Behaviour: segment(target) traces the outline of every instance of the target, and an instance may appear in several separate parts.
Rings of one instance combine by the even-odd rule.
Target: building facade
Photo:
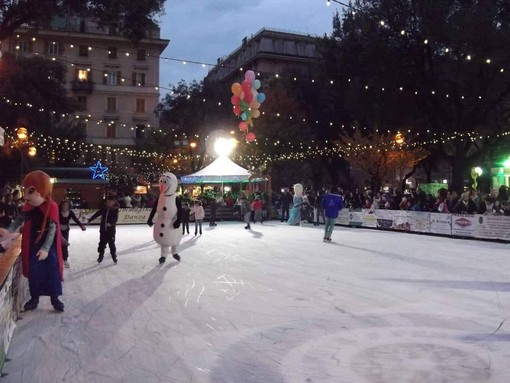
[[[2,43],[3,48],[16,55],[27,56],[37,55],[61,62],[67,69],[65,86],[69,96],[75,99],[79,106],[76,115],[86,129],[87,143],[99,145],[120,146],[127,147],[135,145],[137,139],[143,139],[148,129],[159,129],[159,123],[154,111],[159,101],[159,57],[170,41],[160,38],[160,29],[155,25],[140,42],[135,45],[124,37],[119,35],[114,27],[103,29],[94,22],[83,17],[72,16],[65,18],[55,18],[49,28],[36,30],[28,26],[24,26],[18,29],[15,35]]]
[[[306,34],[263,28],[249,38],[243,38],[241,46],[229,55],[223,58],[218,58],[217,65],[208,73],[206,80],[233,82],[237,81],[242,77],[245,70],[252,70],[258,74],[278,75],[290,70],[306,70],[320,58],[317,49],[319,37]]]

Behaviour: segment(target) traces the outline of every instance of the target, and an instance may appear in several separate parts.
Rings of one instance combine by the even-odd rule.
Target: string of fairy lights
[[[286,148],[286,153],[255,155],[246,154],[234,156],[243,163],[264,163],[281,160],[305,160],[309,158],[337,156],[346,156],[357,155],[367,151],[378,151],[387,150],[395,147],[395,140],[389,138],[388,140],[374,144],[368,144],[354,143],[342,144],[334,142],[325,142],[326,146],[321,146],[313,140],[308,143],[297,143],[276,141],[270,144],[256,141],[255,146],[276,146]],[[57,161],[73,157],[76,162],[82,161],[83,157],[89,154],[96,154],[108,153],[138,159],[154,159],[162,161],[170,159],[178,162],[191,160],[193,156],[200,158],[199,154],[190,154],[177,150],[173,153],[167,154],[129,148],[122,148],[74,141],[66,138],[52,137],[41,134],[32,134],[29,140],[37,142],[37,146],[46,150],[58,152],[62,157],[56,157]],[[491,138],[500,138],[508,136],[510,132],[505,132],[497,134],[482,134],[475,132],[456,132],[452,133],[433,134],[434,137],[423,141],[404,142],[397,146],[402,149],[410,149],[450,142],[456,140],[468,140],[473,142]],[[14,143],[15,139],[13,134],[6,132],[7,139]],[[205,154],[205,159],[212,159],[212,156]],[[411,135],[411,129],[406,132]],[[209,139],[208,135],[205,140]]]
[[[428,94],[439,97],[443,97],[452,99],[456,98],[449,92],[441,92],[436,89],[416,89],[398,84],[390,87],[386,86],[377,86],[373,84],[366,83],[358,85],[366,91],[373,91],[386,92],[391,91],[403,93],[408,93],[412,95]],[[497,66],[499,73],[504,74],[507,72],[508,63],[505,65],[497,64],[495,60],[489,57],[483,57],[450,48],[442,47],[441,50],[443,55],[462,57],[465,62]],[[105,68],[97,69],[90,65],[85,65],[78,62],[79,60],[70,60],[64,57],[56,55],[52,56],[44,52],[31,52],[37,55],[51,56],[51,60],[60,62],[71,65],[72,67],[77,66],[85,68],[88,72],[99,72],[105,76]],[[177,61],[183,64],[196,64],[205,67],[214,67],[218,65],[194,60],[173,58],[145,53],[143,57],[168,61]],[[305,81],[320,85],[334,85],[335,81],[332,79],[327,80],[315,79],[316,78],[307,79],[292,77],[292,81]],[[98,46],[87,45],[87,51],[98,50],[111,53],[110,49]],[[460,99],[473,98],[483,99],[483,95],[460,94],[456,96]],[[137,55],[137,51],[125,50],[118,50],[118,53],[127,57],[133,55]],[[159,86],[158,84],[145,83],[144,86],[153,88],[157,90],[161,89],[172,91],[172,89]],[[389,28],[389,24],[382,20],[378,23],[381,28]],[[276,79],[283,77],[279,73],[269,74],[263,73]],[[422,45],[431,45],[432,41],[424,37]],[[72,49],[76,49],[80,44],[69,43],[68,46]],[[406,31],[403,28],[398,35],[403,37],[407,35]],[[352,86],[352,78],[348,78],[345,83]],[[123,83],[127,81],[127,78],[121,77],[119,82]],[[32,41],[36,41],[36,36],[28,36]],[[18,43],[16,50],[21,49]],[[21,35],[17,35],[17,39],[21,39]],[[240,73],[245,69],[239,68]],[[136,86],[142,86],[139,82]],[[256,74],[260,77],[260,72]],[[57,44],[55,41],[51,44]]]
[[[381,142],[375,145],[365,145],[361,144],[341,145],[337,143],[327,143],[316,144],[312,139],[311,144],[274,141],[259,138],[254,144],[260,146],[270,147],[279,146],[286,148],[286,153],[261,156],[257,155],[240,155],[236,158],[242,162],[267,162],[287,159],[302,160],[312,157],[326,156],[355,155],[367,150],[383,150],[394,145],[394,141]],[[85,154],[101,153],[105,151],[119,155],[142,159],[156,159],[163,160],[169,158],[167,154],[138,150],[127,147],[123,148],[105,145],[89,144],[56,137],[52,137],[41,134],[31,136],[39,146],[63,154],[71,154],[77,162]],[[353,80],[349,78],[344,85],[357,86],[367,92],[377,92],[381,94],[392,92],[408,96],[416,96],[424,94],[431,96],[452,99],[456,97],[461,100],[483,100],[484,96],[480,94],[460,94],[455,97],[447,91],[440,91],[436,89],[418,89],[398,85],[388,86],[379,86],[358,80],[355,85]],[[419,140],[420,133],[413,134],[412,129],[406,132],[414,137],[413,141],[403,143],[402,148],[410,148],[448,142],[461,139],[474,141],[479,139],[498,138],[510,134],[504,133],[492,135],[473,132],[435,133],[427,132],[432,137]],[[303,123],[314,125],[325,125],[346,129],[346,125],[332,121],[309,121],[305,118],[290,115],[286,116],[276,111],[270,116],[291,120],[297,120]],[[184,64],[188,63],[213,67],[217,65],[203,62],[153,55],[146,53],[147,58],[171,61],[178,61]],[[497,65],[491,58],[478,58],[472,54],[461,54],[459,51],[455,54],[463,56],[466,62],[488,65]],[[299,81],[304,81],[321,86],[328,85],[335,85],[335,80],[316,79],[292,77],[286,80]],[[81,115],[63,114],[62,117],[71,117],[100,124],[109,122],[102,119],[93,119],[91,115]],[[23,104],[4,98],[3,101],[13,106],[37,108],[28,103]],[[171,156],[178,161],[190,160],[190,155],[178,152]],[[56,56],[51,59],[74,66],[82,64]],[[137,51],[120,50],[116,52],[124,56],[136,55]],[[507,75],[507,66],[498,64],[497,71],[502,75]],[[144,83],[144,87],[151,87],[157,90],[161,89],[172,90],[154,84]],[[135,130],[137,125],[123,124],[117,124],[121,127]],[[108,48],[88,46],[88,50],[102,50],[108,52]],[[211,102],[219,107],[226,108],[220,103],[203,98],[203,102]],[[443,48],[443,54],[454,55],[453,49]],[[104,69],[98,69],[88,66],[86,70],[104,73]],[[284,77],[278,74],[264,74],[277,80]],[[57,112],[38,107],[37,111],[56,114]],[[171,134],[160,129],[151,132],[164,135]],[[383,28],[389,28],[388,22],[380,21],[379,25]],[[421,42],[425,45],[431,44],[431,40],[425,39]],[[81,44],[69,44],[69,48],[74,49]],[[405,36],[407,31],[401,30],[401,36]],[[48,55],[42,52],[33,52],[37,54]],[[175,139],[182,136],[174,133]],[[121,78],[121,83],[126,81],[126,78]],[[266,111],[262,111],[262,115],[266,115]],[[396,133],[388,131],[389,135]]]

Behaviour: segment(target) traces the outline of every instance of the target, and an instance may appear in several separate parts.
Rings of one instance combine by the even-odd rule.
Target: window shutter
[[[117,73],[117,85],[122,85],[122,74],[119,70]]]

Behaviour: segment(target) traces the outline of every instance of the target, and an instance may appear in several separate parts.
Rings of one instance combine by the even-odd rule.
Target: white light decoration
[[[237,142],[234,138],[226,139],[228,138],[219,137],[214,144],[214,149],[217,155],[221,157],[223,156],[225,157],[229,155],[233,150],[237,144]]]

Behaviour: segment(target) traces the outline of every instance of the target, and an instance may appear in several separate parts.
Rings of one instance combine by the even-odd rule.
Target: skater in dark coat
[[[71,219],[80,227],[82,231],[86,230],[85,226],[80,222],[74,213],[70,208],[70,203],[66,200],[59,203],[59,217],[60,229],[62,236],[62,249],[64,264],[66,268],[70,267],[68,260],[69,254],[68,250],[69,244],[70,223]]]
[[[88,223],[89,223],[101,215],[100,232],[100,240],[98,246],[98,251],[99,255],[97,261],[99,264],[103,261],[106,245],[108,244],[113,262],[116,264],[117,262],[115,239],[116,231],[116,225],[118,218],[119,204],[116,200],[116,196],[108,196],[107,200],[99,210],[88,219]]]
[[[189,234],[189,228],[190,212],[190,208],[188,204],[187,203],[183,203],[182,205],[181,220],[183,236],[185,233]]]

